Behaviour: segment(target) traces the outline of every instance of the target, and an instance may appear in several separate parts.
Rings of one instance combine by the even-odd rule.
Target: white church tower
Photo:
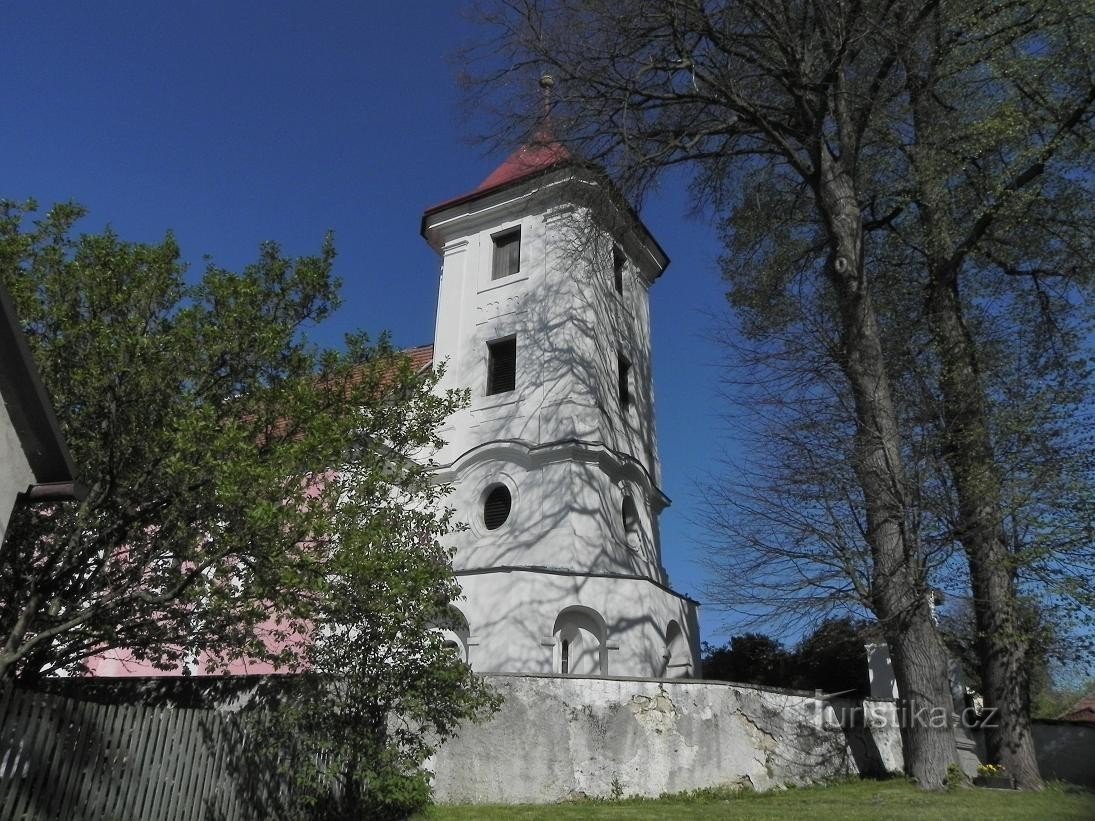
[[[452,638],[475,671],[678,677],[697,673],[698,641],[695,602],[671,590],[662,564],[658,517],[669,502],[661,490],[652,393],[649,291],[669,260],[637,216],[602,177],[575,162],[561,145],[544,138],[516,151],[474,191],[425,211],[421,234],[443,258],[432,362],[447,365],[441,388],[470,387],[470,406],[453,417],[441,434],[447,444],[435,457],[439,479],[455,486],[450,501],[468,529],[453,536],[456,572],[466,596],[458,605],[466,625]]]

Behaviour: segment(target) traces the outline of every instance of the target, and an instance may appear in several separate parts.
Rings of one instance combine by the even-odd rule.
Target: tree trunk
[[[929,589],[915,536],[907,529],[905,479],[899,433],[876,317],[862,265],[862,219],[850,177],[825,150],[821,150],[817,196],[833,249],[827,264],[827,274],[838,300],[841,342],[840,363],[853,391],[857,423],[855,472],[864,494],[869,544],[873,558],[872,602],[890,647],[899,689],[903,700],[902,731],[906,770],[923,788],[936,789],[943,787],[949,767],[959,761],[952,723],[953,705],[949,689],[947,656],[928,606]]]
[[[1043,785],[1036,759],[1029,713],[1029,676],[1025,661],[1029,640],[1018,609],[1012,564],[1003,525],[999,477],[986,418],[985,401],[975,348],[964,323],[957,282],[957,271],[945,264],[932,267],[927,299],[930,325],[941,364],[940,388],[945,426],[945,458],[954,482],[959,507],[959,537],[969,562],[977,636],[977,647],[984,700],[991,713],[986,726],[989,758],[1005,767],[1023,789],[1041,789]]]
[[[894,666],[899,695],[899,719],[902,724],[902,738],[906,772],[916,778],[921,787],[935,789],[943,787],[950,765],[959,763],[954,728],[954,706],[947,676],[949,661],[947,652],[932,618],[927,595],[919,601],[898,605],[898,616],[882,623]]]
[[[944,422],[944,457],[954,485],[958,504],[958,538],[965,551],[969,565],[977,636],[977,650],[985,705],[995,712],[986,726],[989,758],[1004,765],[1022,789],[1043,788],[1035,754],[1029,714],[1029,675],[1025,664],[1029,640],[1019,614],[1011,557],[1003,525],[1001,486],[988,421],[988,412],[975,343],[965,323],[959,289],[959,276],[963,258],[953,238],[961,234],[954,226],[932,154],[932,142],[925,137],[945,113],[930,92],[935,76],[937,54],[921,49],[906,55],[907,85],[914,127],[913,168],[917,205],[927,258],[926,314],[940,366],[939,388]]]

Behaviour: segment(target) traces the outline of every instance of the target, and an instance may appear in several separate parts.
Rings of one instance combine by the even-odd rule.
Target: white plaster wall
[[[900,771],[902,763],[899,733],[894,722],[870,731],[841,729],[831,705],[808,696],[711,682],[658,681],[522,676],[487,676],[505,700],[499,712],[487,723],[465,727],[458,737],[445,744],[433,759],[435,798],[441,803],[545,803],[577,796],[609,797],[615,794],[649,796],[722,785],[740,785],[760,790],[787,784],[804,784],[835,776],[877,770]],[[893,705],[877,702],[878,716],[884,718]]]
[[[667,589],[657,517],[668,501],[661,492],[652,391],[649,288],[660,271],[655,255],[629,230],[618,240],[627,257],[621,294],[614,287],[611,237],[594,225],[593,211],[577,204],[587,184],[563,172],[428,215],[426,235],[443,260],[433,358],[447,369],[439,388],[469,388],[470,406],[454,415],[440,434],[447,444],[434,457],[438,480],[454,486],[450,502],[467,528],[449,538],[466,596],[461,608],[470,626],[468,656],[475,670],[550,672],[559,668],[559,648],[552,629],[560,610],[576,605],[597,612],[608,627],[606,670],[616,674],[654,676],[666,674],[666,630],[675,621],[684,633],[672,673],[694,673],[699,648],[694,604]],[[504,394],[487,395],[488,343],[513,335],[517,340],[516,388]],[[495,234],[521,227],[521,271],[503,279],[491,280]],[[482,502],[496,483],[509,488],[513,505],[508,520],[494,531],[485,528]],[[622,353],[631,363],[628,406],[620,405],[617,357]],[[634,501],[639,526],[631,539],[624,530],[622,509],[625,493]]]
[[[656,484],[661,480],[654,427],[649,325],[649,289],[652,273],[628,262],[623,296],[614,291],[611,264],[611,242],[606,235],[591,239],[589,210],[562,205],[564,182],[501,200],[489,197],[475,205],[477,210],[440,221],[430,231],[442,253],[442,272],[435,339],[435,361],[448,363],[442,388],[471,388],[471,407],[455,416],[441,433],[448,444],[435,458],[446,465],[481,443],[505,438],[540,443],[572,438],[603,443],[640,461]],[[510,335],[517,337],[517,388],[511,393],[486,396],[487,343]],[[521,273],[501,280],[490,280],[494,235],[520,224],[522,231]],[[624,412],[617,397],[617,352],[621,352],[632,361],[632,406]]]
[[[35,480],[31,467],[25,456],[20,440],[13,426],[4,402],[0,400],[0,541],[2,541],[17,495],[25,491]]]
[[[456,549],[455,568],[462,570],[508,565],[546,566],[641,575],[665,584],[654,507],[658,502],[643,474],[605,450],[571,445],[533,451],[516,443],[486,447],[452,473],[442,473],[442,479],[452,482],[454,490],[449,500],[467,530],[448,536],[447,543]],[[501,483],[510,490],[511,514],[502,526],[490,531],[483,520],[483,502],[490,489]],[[625,493],[630,495],[636,507],[638,524],[630,540],[624,528],[622,510]]]
[[[693,658],[698,658],[698,631],[691,603],[646,579],[592,576],[559,572],[512,569],[458,575],[466,597],[455,604],[467,622],[470,634],[468,662],[477,672],[512,672],[549,673],[558,671],[558,648],[552,633],[558,616],[567,607],[581,607],[597,613],[606,623],[606,675],[662,676],[667,674],[667,631],[671,622],[678,622]],[[676,669],[673,675],[695,674],[697,670]]]

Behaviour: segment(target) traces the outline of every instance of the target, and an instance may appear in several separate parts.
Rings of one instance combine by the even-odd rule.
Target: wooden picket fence
[[[233,714],[207,709],[97,703],[24,690],[0,685],[0,820],[25,821],[44,819],[92,819],[156,821],[232,821],[266,815],[261,810],[268,786],[257,783],[246,770],[247,735]]]

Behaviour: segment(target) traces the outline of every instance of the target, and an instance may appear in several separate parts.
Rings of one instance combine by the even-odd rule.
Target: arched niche
[[[693,673],[693,661],[688,642],[677,620],[671,620],[667,625],[665,637],[664,666],[663,676],[667,678],[691,678]]]
[[[466,619],[459,609],[454,606],[450,606],[448,615],[443,621],[436,623],[434,627],[442,636],[444,646],[458,656],[460,660],[470,664],[469,647],[470,630]]]
[[[555,672],[567,675],[607,675],[606,625],[602,616],[592,609],[573,605],[562,610],[556,618],[553,633],[555,639],[553,668]]]

